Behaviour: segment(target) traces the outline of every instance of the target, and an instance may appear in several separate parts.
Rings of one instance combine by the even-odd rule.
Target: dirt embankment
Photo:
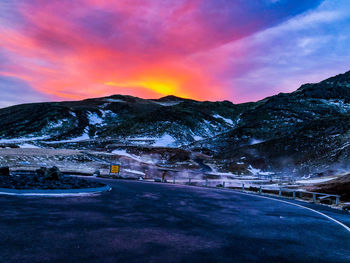
[[[337,194],[341,196],[341,200],[344,201],[350,201],[350,174],[346,174],[346,175],[340,177],[336,179],[310,186],[305,187],[306,190],[310,191],[326,193],[331,194]]]

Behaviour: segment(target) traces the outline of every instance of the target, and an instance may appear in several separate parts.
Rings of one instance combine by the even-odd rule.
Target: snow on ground
[[[145,175],[145,173],[140,171],[128,169],[123,169],[122,171],[130,173],[137,174],[143,176]]]
[[[148,144],[157,147],[170,147],[175,146],[175,143],[176,141],[171,135],[167,134],[163,134],[163,136],[159,138],[155,137],[140,137],[128,138],[127,140],[134,143],[139,144]]]
[[[342,150],[347,147],[350,146],[350,143],[346,143],[341,147],[336,149],[335,151],[339,151]]]
[[[117,118],[118,116],[118,115],[110,110],[100,110],[103,119],[107,117],[110,118]]]
[[[172,106],[177,105],[183,102],[181,101],[166,102],[161,102],[153,101],[154,103],[164,106],[169,107],[167,106]]]
[[[146,137],[138,137],[134,138],[128,138],[129,141],[154,141],[158,138]]]
[[[204,120],[204,122],[201,126],[205,131],[207,136],[211,136],[210,137],[214,135],[215,133],[212,132],[211,129],[216,128],[213,124],[206,120]]]
[[[74,138],[70,140],[67,141],[74,142],[81,141],[90,139],[89,134],[88,136],[87,132],[84,132],[81,136]]]
[[[89,122],[90,125],[102,124],[104,120],[96,113],[94,112],[95,113],[88,112],[87,115]]]
[[[88,134],[89,128],[87,128],[89,127],[85,128],[84,132],[81,136],[74,138],[66,140],[56,141],[44,142],[42,143],[48,144],[65,143],[76,142],[83,141],[91,139],[90,138]]]
[[[249,143],[251,145],[259,144],[264,142],[264,140],[260,140],[258,139],[252,138]]]
[[[34,141],[38,140],[47,139],[50,137],[48,136],[42,136],[40,137],[25,137],[21,138],[5,139],[0,139],[0,143],[19,143],[29,141]]]
[[[248,170],[254,175],[271,175],[275,174],[271,172],[266,172],[260,170],[262,169],[257,169],[253,167],[250,165],[249,164]]]
[[[315,178],[304,180],[300,180],[296,181],[296,183],[303,184],[315,184],[329,181],[334,179],[338,177],[328,177],[326,178]]]
[[[92,113],[90,112],[89,111],[87,116],[89,121],[90,126],[91,125],[103,125],[105,121],[106,118],[110,118],[114,119],[117,118],[118,115],[113,112],[110,110],[100,110],[101,116],[100,116],[95,112]]]
[[[43,129],[47,128],[45,129],[53,129],[61,127],[65,120],[66,121],[68,120],[64,119],[60,119],[62,120],[53,121],[48,123],[47,126]]]
[[[21,148],[36,149],[37,149],[41,148],[32,144],[25,143],[18,146]]]
[[[122,156],[128,157],[139,162],[147,163],[149,164],[153,164],[155,163],[151,160],[147,160],[141,157],[127,153],[126,150],[115,150],[113,151],[112,152],[112,153],[117,155]]]
[[[109,105],[111,104],[109,103],[105,103],[99,107],[103,109],[105,108]]]
[[[144,137],[137,137],[135,138],[127,138],[127,141],[135,145],[150,145],[155,142],[155,140],[158,138]]]
[[[137,157],[126,152],[126,150],[115,150],[113,151],[112,152],[112,153],[117,155],[124,156],[132,158],[136,158]]]
[[[155,144],[154,142],[153,146],[160,147],[168,147],[174,144],[176,140],[171,136],[169,134],[165,134],[160,138],[156,139]]]
[[[244,185],[245,188],[253,187],[257,187],[261,185],[261,183],[268,182],[265,180],[252,180],[232,179],[223,178],[221,179],[211,179],[206,182],[205,180],[191,178],[191,183],[195,183],[199,185],[206,185],[206,184],[211,187],[216,186],[219,184],[221,184],[225,183],[225,187],[231,187],[240,188]],[[180,179],[176,178],[176,182],[179,183],[188,183],[189,179]]]
[[[212,171],[213,172],[209,172],[205,173],[208,175],[212,175],[225,176],[229,176],[236,177],[239,175],[231,173],[227,173]]]
[[[203,140],[204,138],[201,136],[194,135],[196,136],[192,136],[195,141]]]
[[[116,102],[123,103],[127,103],[123,100],[119,99],[114,99],[108,98],[110,99],[106,99],[106,101],[111,102]]]
[[[221,119],[225,121],[227,123],[232,126],[234,125],[234,123],[231,119],[225,118],[218,114],[212,116],[217,119]]]
[[[322,102],[328,105],[330,105],[336,107],[342,112],[346,112],[350,110],[350,105],[349,103],[345,103],[344,100],[340,100],[332,99],[329,100],[321,99]]]

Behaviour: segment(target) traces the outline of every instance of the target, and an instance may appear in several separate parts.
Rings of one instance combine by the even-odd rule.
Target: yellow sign
[[[118,165],[111,165],[110,168],[110,173],[113,174],[118,174],[120,170],[120,166]]]

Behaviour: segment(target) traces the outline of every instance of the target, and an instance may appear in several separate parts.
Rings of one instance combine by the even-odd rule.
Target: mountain
[[[350,71],[314,84],[305,84],[293,93],[281,93],[253,103],[235,104],[228,101],[214,102],[205,101],[203,102],[171,96],[155,99],[144,99],[121,95],[77,101],[27,104],[0,109],[0,145],[19,144],[26,140],[40,146],[55,147],[83,147],[82,142],[89,142],[89,147],[108,149],[122,145],[165,147],[176,147],[192,152],[200,152],[212,156],[213,161],[223,171],[230,171],[236,173],[246,173],[250,168],[301,174],[348,167],[350,152]]]
[[[160,146],[177,146],[190,143],[200,139],[212,137],[232,129],[239,115],[248,108],[250,104],[235,105],[228,101],[218,102],[202,102],[170,96],[154,100],[147,100],[129,96],[115,95],[108,97],[69,102],[42,103],[19,105],[6,108],[0,110],[0,137],[9,141],[24,137],[33,140],[37,138],[47,141],[77,140],[102,138],[109,139],[128,139],[141,142],[152,142]]]
[[[236,126],[232,130],[202,142],[200,147],[206,147],[216,152],[216,156],[228,170],[236,172],[252,163],[261,168],[283,170],[287,172],[297,172],[306,173],[310,170],[319,170],[347,168],[349,164],[350,144],[350,72],[333,77],[316,84],[305,84],[294,92],[287,94],[279,94],[260,101],[242,113]]]

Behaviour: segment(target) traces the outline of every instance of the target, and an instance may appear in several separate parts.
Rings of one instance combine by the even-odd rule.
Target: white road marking
[[[256,194],[252,194],[231,189],[208,188],[208,189],[215,190],[223,191],[232,192],[239,194],[246,195],[263,198],[288,204],[296,206],[311,211],[320,215],[330,220],[339,225],[349,232],[350,234],[350,228],[343,223],[323,213],[313,209],[294,203],[287,201],[274,198],[260,195]],[[204,187],[192,186],[188,185],[172,184],[166,184],[164,185],[169,185],[186,188],[187,187],[201,189],[205,189]],[[139,181],[134,182],[137,183],[147,183],[158,184],[160,183],[151,182]]]
[[[267,199],[277,201],[288,204],[292,205],[305,209],[309,210],[318,214],[332,221],[346,229],[350,234],[350,228],[341,222],[321,212],[305,206],[287,201],[274,198],[265,196],[258,195],[232,190],[230,191],[234,191],[236,193],[240,193],[238,194],[253,196]]]

